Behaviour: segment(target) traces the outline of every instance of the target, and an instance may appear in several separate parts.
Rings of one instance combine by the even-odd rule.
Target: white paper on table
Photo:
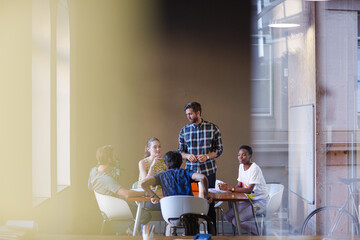
[[[135,189],[130,189],[130,190],[138,192],[143,192],[145,191],[141,188],[133,188]]]
[[[219,190],[214,188],[210,188],[209,187],[208,192],[213,193],[220,193],[229,192],[231,191]]]

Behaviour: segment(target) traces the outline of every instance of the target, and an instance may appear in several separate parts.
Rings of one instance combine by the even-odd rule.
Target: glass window
[[[33,6],[32,11],[32,90],[32,178],[33,204],[36,205],[51,196],[51,151],[50,124],[51,120],[50,115],[50,82],[51,78],[50,73],[50,41],[51,37],[50,16],[50,9],[48,1],[34,0],[32,3]]]
[[[358,93],[357,94],[357,111],[359,115],[360,112],[360,96],[359,92],[360,86],[360,76],[359,78],[360,74],[359,75],[360,67],[360,57],[359,59],[360,53],[360,39],[358,36],[358,48],[357,52],[358,56],[358,62],[357,67],[358,71],[357,86]]]
[[[360,7],[352,0],[347,1],[253,0],[253,6],[257,9],[253,29],[253,68],[252,143],[256,156],[254,160],[260,166],[267,181],[283,184],[285,189],[278,221],[272,223],[276,234],[300,234],[306,218],[313,210],[327,206],[344,206],[349,192],[353,191],[358,194],[359,186],[355,183],[350,184],[340,179],[352,179],[357,177],[359,169],[358,138],[358,114],[360,110],[360,95],[358,91],[360,84],[359,71],[360,67],[359,22],[358,14]],[[358,226],[352,222],[357,221],[359,202],[356,196],[347,207],[346,217],[338,219],[340,224],[335,225],[339,211],[328,210],[314,215],[308,223],[305,234],[322,234],[351,235],[359,231]],[[260,114],[270,114],[270,118],[258,118]],[[335,232],[328,232],[331,227]]]
[[[57,54],[56,53],[57,67],[56,71],[57,73],[57,126],[57,181],[58,191],[62,190],[65,187],[70,185],[70,42],[69,19],[67,0],[59,0],[58,4],[56,44]]]
[[[271,60],[271,46],[262,42],[259,44],[253,44],[252,47],[254,55],[253,66],[256,66],[256,70],[255,68],[252,75],[252,116],[272,116],[272,92]]]

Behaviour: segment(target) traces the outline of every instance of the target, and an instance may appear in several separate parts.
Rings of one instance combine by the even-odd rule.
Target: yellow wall
[[[5,71],[0,71],[0,80],[6,88],[1,88],[2,115],[10,118],[1,117],[0,127],[7,137],[1,133],[3,166],[10,166],[1,170],[0,190],[10,195],[1,199],[0,225],[7,219],[33,219],[39,223],[40,231],[47,232],[82,233],[98,233],[101,219],[93,194],[87,190],[87,180],[90,169],[96,164],[95,153],[98,146],[111,143],[117,151],[122,162],[124,187],[130,187],[131,183],[137,180],[138,172],[138,160],[142,159],[145,142],[151,136],[157,136],[162,142],[163,152],[177,149],[177,139],[180,129],[188,122],[183,111],[184,106],[188,101],[197,100],[203,105],[203,118],[217,124],[223,133],[224,153],[218,160],[218,177],[232,184],[236,182],[238,164],[237,159],[237,152],[239,144],[250,144],[249,99],[250,94],[249,79],[250,66],[248,42],[248,29],[245,21],[241,25],[238,34],[232,35],[228,32],[219,32],[218,28],[208,30],[203,33],[181,29],[166,30],[160,14],[161,5],[142,1],[94,0],[83,0],[69,1],[71,50],[71,187],[59,193],[54,192],[53,197],[33,210],[31,204],[31,2],[26,0],[7,1],[0,0],[0,28],[3,36],[9,36],[12,40],[0,37],[0,49],[5,49],[8,54],[0,54],[0,68],[6,67]],[[21,202],[19,210],[14,209]],[[7,42],[11,47],[4,47]]]
[[[31,40],[31,1],[17,1],[0,1],[0,30],[1,34],[0,43],[0,79],[1,83],[0,92],[0,106],[1,111],[0,124],[0,147],[1,151],[0,186],[1,197],[0,198],[0,219],[5,221],[5,217],[14,219],[31,217],[32,213],[31,202],[31,119],[31,59],[32,55]]]

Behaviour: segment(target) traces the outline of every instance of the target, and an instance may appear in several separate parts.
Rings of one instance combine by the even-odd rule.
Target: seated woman
[[[152,176],[165,170],[166,170],[166,166],[162,158],[161,151],[161,145],[159,139],[153,137],[148,140],[146,145],[145,148],[145,154],[144,156],[145,158],[139,161],[139,182],[144,179]],[[158,204],[154,205],[149,202],[147,202],[145,206],[146,208],[160,210],[160,205]]]
[[[251,147],[246,145],[242,145],[239,150],[238,156],[239,164],[240,162],[238,177],[237,181],[238,181],[237,185],[233,187],[225,183],[220,183],[219,187],[221,190],[244,193],[251,199],[255,208],[256,214],[264,212],[266,209],[267,204],[269,200],[269,197],[267,188],[266,183],[260,168],[256,163],[252,162],[252,154],[253,152]],[[240,221],[240,226],[246,231],[251,234],[256,235],[258,234],[254,223],[246,221],[254,217],[253,216],[252,207],[250,202],[237,202],[237,208],[238,212]],[[236,227],[236,222],[235,218],[234,209],[230,209],[225,215],[225,219],[231,223]]]

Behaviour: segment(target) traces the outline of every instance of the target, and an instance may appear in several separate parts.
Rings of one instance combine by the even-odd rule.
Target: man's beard
[[[197,116],[196,117],[192,119],[192,123],[197,123],[199,119]]]

